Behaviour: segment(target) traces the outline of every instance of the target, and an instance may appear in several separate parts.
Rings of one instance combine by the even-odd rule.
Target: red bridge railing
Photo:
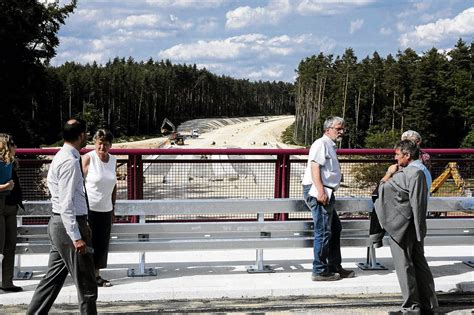
[[[240,149],[236,148],[220,149],[112,149],[111,154],[118,156],[119,199],[156,199],[165,198],[169,199],[200,198],[298,198],[301,192],[300,181],[306,165],[308,149]],[[342,196],[369,196],[371,192],[371,181],[378,180],[387,166],[393,163],[393,149],[338,149],[344,180],[338,193]],[[45,185],[45,180],[49,163],[58,149],[18,149],[17,154],[20,158],[20,177],[26,200],[41,200],[48,199],[49,195]],[[449,162],[455,162],[463,183],[463,194],[473,189],[474,175],[474,149],[423,149],[432,156],[432,169],[433,179],[437,178],[446,168]],[[440,189],[439,194],[450,195],[462,193],[457,187],[456,178],[448,178],[446,185],[447,189]],[[84,149],[80,153],[91,151]]]

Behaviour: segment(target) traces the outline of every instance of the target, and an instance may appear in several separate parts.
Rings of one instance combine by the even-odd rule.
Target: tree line
[[[109,127],[116,136],[125,135],[156,134],[160,131],[161,121],[166,117],[176,124],[187,119],[210,117],[287,114],[294,112],[293,84],[282,82],[254,82],[214,74],[205,69],[198,69],[196,65],[172,64],[169,60],[138,62],[130,58],[126,59],[117,57],[103,65],[68,62],[58,67],[50,67],[49,62],[55,55],[59,40],[56,34],[76,7],[78,0],[73,0],[67,5],[61,6],[58,1],[46,2],[31,0],[1,0],[0,5],[0,73],[1,131],[12,133],[21,147],[32,147],[59,141],[62,124],[70,117],[83,116],[91,127],[91,131],[100,127]]]
[[[46,103],[56,111],[55,118],[59,127],[64,119],[78,113],[84,114],[92,127],[108,126],[117,135],[155,134],[159,132],[162,120],[167,118],[176,123],[195,118],[248,116],[253,115],[276,115],[294,112],[294,98],[292,94],[292,84],[281,82],[251,82],[247,80],[215,75],[205,69],[198,69],[195,65],[173,64],[168,60],[155,61],[151,59],[145,62],[136,62],[130,57],[126,59],[117,57],[101,66],[96,63],[83,65],[70,62],[55,68],[49,68],[50,79],[54,80],[54,86]]]
[[[391,139],[398,137],[403,130],[412,129],[417,131],[422,135],[425,147],[472,147],[474,143],[474,131],[473,127],[474,115],[474,42],[468,45],[460,38],[453,48],[446,54],[432,48],[420,56],[412,49],[401,50],[395,56],[389,55],[384,59],[376,52],[359,61],[351,48],[346,49],[342,57],[322,54],[314,55],[301,61],[297,69],[298,75],[295,85],[295,99],[296,121],[294,131],[294,142],[309,145],[321,132],[324,119],[330,115],[338,115],[346,120],[347,135],[341,146],[348,148],[357,148],[384,143],[376,139],[385,136]]]
[[[209,117],[288,114],[296,113],[293,138],[296,143],[308,145],[321,133],[323,120],[330,115],[339,115],[346,119],[347,136],[341,146],[349,148],[379,146],[384,143],[384,137],[397,138],[403,130],[414,129],[422,134],[425,147],[474,147],[474,84],[473,79],[474,42],[469,45],[460,39],[446,55],[433,48],[421,55],[410,49],[383,58],[376,52],[359,61],[350,47],[341,57],[321,53],[301,60],[297,68],[297,78],[295,84],[280,82],[256,82],[217,75],[193,65],[172,64],[169,60],[138,61],[117,57],[103,65],[68,62],[58,67],[50,67],[49,62],[55,55],[59,40],[56,34],[77,5],[76,0],[62,6],[57,2],[2,0],[0,4],[0,105],[1,131],[12,133],[21,147],[32,147],[59,141],[61,127],[66,119],[73,116],[83,116],[93,128],[109,127],[117,136],[124,135],[156,134],[160,131],[161,121],[166,117],[176,124],[187,119]]]

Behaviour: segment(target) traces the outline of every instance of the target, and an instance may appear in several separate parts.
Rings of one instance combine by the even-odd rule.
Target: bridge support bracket
[[[366,262],[361,262],[356,264],[360,269],[365,271],[374,270],[385,270],[389,269],[387,268],[383,265],[377,262],[376,258],[375,249],[373,245],[371,245],[367,247],[367,257]]]
[[[21,255],[17,254],[16,256],[15,254],[15,266],[13,280],[29,280],[32,278],[33,274],[33,272],[31,271],[21,271]]]
[[[13,280],[30,280],[32,278],[33,274],[33,272],[25,271],[19,271],[14,274]]]
[[[248,273],[273,273],[276,271],[269,265],[265,265],[263,259],[263,249],[257,249],[256,252],[256,261],[255,265],[246,267]]]
[[[141,253],[140,254],[140,260],[138,268],[129,268],[127,272],[127,276],[130,277],[142,277],[153,276],[157,276],[157,272],[155,268],[146,268],[145,265],[145,253],[143,252]]]
[[[463,263],[472,268],[474,268],[474,260],[465,260],[467,261],[463,261]]]

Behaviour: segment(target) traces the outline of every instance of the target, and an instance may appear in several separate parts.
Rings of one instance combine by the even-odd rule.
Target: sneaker
[[[338,268],[337,272],[340,276],[342,278],[353,278],[355,276],[355,272],[352,270],[347,270],[341,267],[339,268]]]
[[[311,277],[312,281],[336,281],[341,279],[341,276],[337,273],[328,272],[324,272],[320,274],[317,274],[313,273]]]

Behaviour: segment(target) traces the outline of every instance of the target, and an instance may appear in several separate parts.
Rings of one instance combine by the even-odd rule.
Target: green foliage
[[[31,0],[1,0],[0,5],[0,41],[2,45],[0,52],[0,88],[1,102],[0,121],[2,121],[2,130],[14,134],[19,145],[24,146],[34,146],[44,141],[43,134],[54,133],[54,128],[50,128],[50,124],[58,113],[58,109],[51,109],[50,106],[53,102],[48,88],[50,83],[45,67],[51,58],[55,56],[55,50],[59,43],[57,33],[67,16],[72,13],[76,5],[76,0],[72,0],[70,4],[61,7],[57,1],[51,2]],[[56,84],[51,84],[52,87],[57,88]]]
[[[300,145],[300,144],[295,142],[293,137],[294,133],[295,123],[293,123],[285,129],[285,130],[282,134],[281,138],[282,142],[287,144],[294,145]]]
[[[400,140],[401,135],[399,131],[387,131],[389,132],[379,130],[375,128],[369,130],[368,134],[365,140],[365,148],[393,148],[396,143]]]
[[[346,122],[346,134],[341,146],[347,148],[369,147],[375,144],[385,145],[384,136],[390,139],[390,135],[381,135],[380,140],[371,130],[383,133],[390,132],[394,135],[409,129],[417,130],[422,136],[425,147],[458,147],[469,132],[474,121],[474,81],[472,77],[474,70],[474,42],[469,47],[460,39],[448,55],[441,53],[434,47],[420,56],[413,50],[409,48],[395,56],[389,55],[384,59],[376,52],[358,62],[352,49],[347,49],[341,57],[321,54],[305,58],[299,63],[295,100],[296,123],[293,137],[308,146],[321,133],[323,121],[330,115],[342,116]]]
[[[353,172],[358,188],[367,188],[371,187],[375,188],[377,184],[384,175],[387,169],[392,163],[382,163],[361,163],[354,166]],[[377,158],[376,156],[372,158]]]
[[[390,162],[384,163],[362,163],[355,166],[353,170],[355,178],[359,188],[375,187],[380,180],[384,175],[388,167],[391,163]],[[400,133],[397,131],[390,131],[386,132],[373,128],[369,131],[365,140],[366,148],[393,148],[396,142],[400,140]],[[386,156],[371,156],[367,158],[383,160]]]
[[[83,106],[83,112],[79,113],[76,117],[82,118],[87,124],[88,132],[93,135],[97,129],[104,128],[106,127],[106,123],[104,118],[102,114],[94,105],[89,103],[85,103]]]
[[[463,140],[461,147],[466,148],[474,148],[474,129],[471,129],[471,130],[466,136]]]

